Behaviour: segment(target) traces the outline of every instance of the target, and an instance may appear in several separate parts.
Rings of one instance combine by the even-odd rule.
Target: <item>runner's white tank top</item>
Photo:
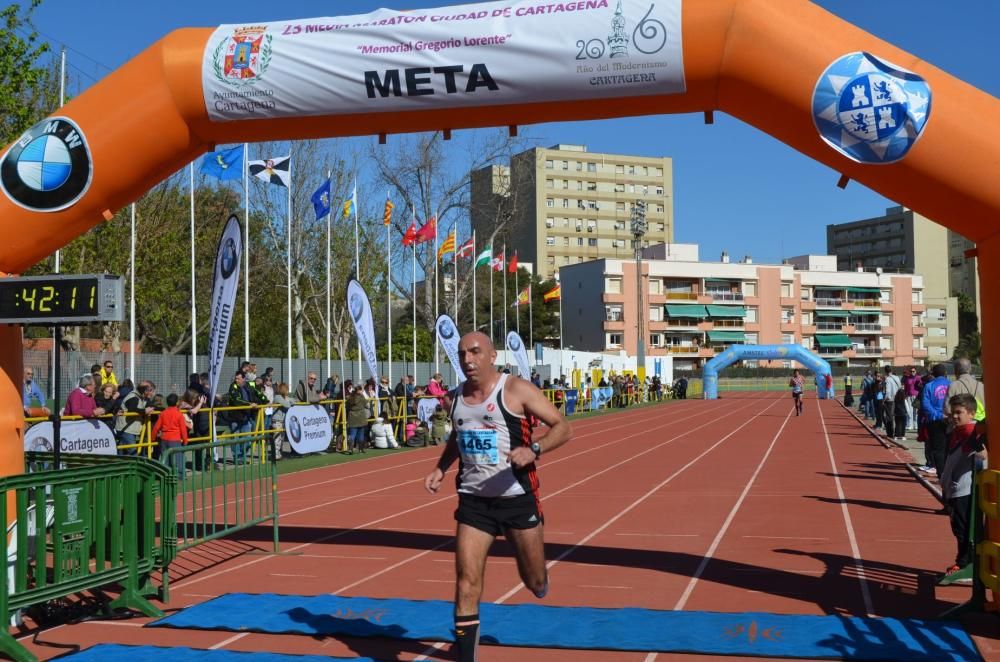
[[[537,491],[538,483],[534,465],[521,469],[515,469],[510,463],[508,455],[512,448],[530,444],[531,432],[529,422],[524,416],[511,413],[503,403],[503,390],[509,374],[502,374],[497,384],[487,398],[481,404],[467,404],[462,396],[462,384],[457,388],[451,416],[459,452],[460,464],[457,479],[457,492],[485,497],[510,497]]]

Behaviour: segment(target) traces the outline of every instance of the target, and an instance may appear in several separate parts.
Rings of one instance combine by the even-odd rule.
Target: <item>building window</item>
[[[801,287],[800,294],[801,300],[807,301],[810,300],[812,293],[812,289],[809,287]]]
[[[663,213],[664,211],[664,206],[659,204],[655,205],[655,211],[658,213]]]
[[[578,171],[582,171],[583,169],[583,163],[581,162],[576,162],[576,170]]]
[[[781,297],[786,298],[790,298],[792,295],[792,287],[791,283],[781,283]]]
[[[546,179],[546,187],[549,188],[553,188],[555,183],[553,179]]]
[[[656,195],[662,196],[664,193],[664,188],[660,186],[656,186],[655,191]]]
[[[623,214],[626,210],[624,202],[616,202],[616,211],[619,212],[623,212]]]
[[[656,223],[655,225],[655,229],[656,231],[661,233],[665,232],[665,224],[663,223]]]
[[[570,256],[563,256],[563,263],[565,264],[569,264],[571,260]]]
[[[582,219],[577,219],[576,221],[575,228],[577,232],[582,232],[583,224],[583,223]]]
[[[569,246],[570,244],[570,237],[564,237],[564,246]]]
[[[745,322],[754,323],[758,322],[758,311],[757,307],[747,307],[746,311]]]
[[[546,237],[546,245],[549,246],[554,246],[556,242],[556,238],[554,237]]]
[[[812,324],[812,318],[811,313],[803,313],[801,316],[801,324],[808,326]]]
[[[591,233],[595,232],[597,226],[597,222],[592,220],[588,221],[587,222],[587,232]]]
[[[882,350],[893,350],[893,336],[881,336],[880,339],[880,345],[879,345]]]
[[[590,191],[597,191],[597,183],[595,182],[587,182],[587,190]]]
[[[591,247],[596,247],[598,244],[598,240],[595,238],[588,238],[588,246]]]
[[[625,246],[625,241],[623,240],[619,240],[615,239],[617,240],[612,240],[612,247],[615,248],[624,248]]]
[[[555,263],[555,257],[550,255],[550,256],[547,257],[547,263],[550,265],[554,265]]]
[[[588,162],[587,165],[587,171],[590,172],[596,172],[597,168],[596,163],[592,162]]]
[[[555,220],[552,218],[546,218],[545,222],[545,226],[548,228],[553,228],[555,224]]]
[[[649,281],[649,293],[658,295],[662,294],[663,280],[656,278],[650,278]]]
[[[625,222],[623,221],[615,221],[614,224],[614,230],[618,231],[622,231],[625,230]]]
[[[758,344],[758,333],[745,333],[745,344],[750,344],[754,345]]]
[[[782,334],[782,341],[780,341],[784,344],[793,344],[794,342],[794,335],[792,334]]]
[[[624,174],[624,165],[618,163],[615,167],[615,173],[618,174]]]
[[[891,303],[891,290],[880,290],[880,302],[885,304]]]
[[[550,208],[554,207],[555,205],[554,199],[550,198],[546,198],[546,206]]]
[[[622,333],[611,333],[607,335],[607,343],[609,348],[620,348],[622,344]]]
[[[794,323],[794,308],[781,308],[781,323]]]
[[[570,201],[568,198],[564,198],[563,200],[562,198],[562,207],[565,208],[569,208],[570,206]]]
[[[620,294],[622,291],[622,281],[621,277],[610,277],[606,279],[605,292],[613,294]]]
[[[648,319],[651,321],[658,322],[663,321],[663,306],[649,306],[649,315]]]
[[[576,180],[576,190],[581,191],[583,190],[583,182],[582,180],[578,180],[577,182]]]
[[[570,223],[570,219],[568,218],[563,218],[562,221],[562,227],[567,228],[568,228]]]
[[[623,306],[620,304],[614,304],[612,305],[605,305],[605,312],[606,314],[605,319],[608,321],[623,321]]]
[[[562,187],[564,190],[568,190],[569,188],[569,180],[562,180]]]
[[[922,304],[922,290],[913,290],[912,293],[912,304]]]
[[[658,347],[662,346],[662,334],[656,333],[651,333],[649,339],[649,343],[651,347]]]
[[[625,192],[625,184],[623,183],[616,183],[614,186],[614,192],[618,192],[621,193]]]
[[[569,170],[569,162],[565,160],[563,160],[562,163],[562,170]]]
[[[554,164],[552,159],[547,159],[545,162],[545,168],[548,169],[553,169]]]
[[[579,246],[583,246],[584,242],[584,240],[581,236],[576,239],[578,247]]]
[[[636,172],[636,166],[634,165],[629,165],[628,168],[628,173],[634,175]]]
[[[747,281],[742,283],[742,289],[744,296],[756,296],[757,292],[757,283],[752,281]]]

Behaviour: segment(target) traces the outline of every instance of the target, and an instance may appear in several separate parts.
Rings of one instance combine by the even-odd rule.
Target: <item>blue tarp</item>
[[[100,644],[77,653],[66,656],[60,659],[71,659],[75,662],[243,662],[378,662],[372,658],[366,657],[333,657],[313,655],[291,655],[266,652],[241,652],[233,651],[196,649],[181,647],[130,646],[115,644]]]
[[[806,658],[831,658],[855,660],[980,660],[972,641],[958,622],[905,619],[742,613],[663,611],[633,608],[607,609],[596,608],[482,604],[481,641],[488,644],[523,647],[691,653]],[[173,614],[148,625],[241,632],[292,633],[311,635],[341,635],[427,641],[453,641],[453,602],[439,601],[261,594],[228,594]]]

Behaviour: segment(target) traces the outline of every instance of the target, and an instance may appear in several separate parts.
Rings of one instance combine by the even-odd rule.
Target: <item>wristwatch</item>
[[[534,442],[530,445],[530,449],[536,454],[536,459],[540,458],[542,451],[540,444],[538,442]]]

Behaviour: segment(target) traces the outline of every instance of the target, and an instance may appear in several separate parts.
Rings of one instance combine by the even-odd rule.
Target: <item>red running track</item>
[[[787,394],[729,394],[719,401],[688,400],[576,421],[573,441],[540,463],[551,586],[546,604],[555,605],[819,614],[932,617],[969,597],[969,587],[936,587],[936,575],[952,561],[954,541],[936,500],[910,477],[898,452],[883,448],[838,402],[807,400],[804,416],[796,417]],[[434,447],[282,476],[280,486],[282,556],[259,553],[270,548],[270,527],[260,527],[234,538],[191,549],[173,566],[171,610],[234,591],[445,599],[453,597],[454,492],[430,497],[421,487],[440,450]],[[98,642],[137,643],[410,660],[449,659],[448,646],[401,641],[140,628],[147,619],[136,619],[61,626],[37,633],[37,643],[21,640],[43,659]],[[480,660],[610,662],[701,659],[705,656],[483,647]],[[485,601],[512,603],[535,601],[521,586],[506,542],[498,540],[488,565]],[[999,635],[988,625],[976,625],[977,643],[987,659],[1000,659]]]

